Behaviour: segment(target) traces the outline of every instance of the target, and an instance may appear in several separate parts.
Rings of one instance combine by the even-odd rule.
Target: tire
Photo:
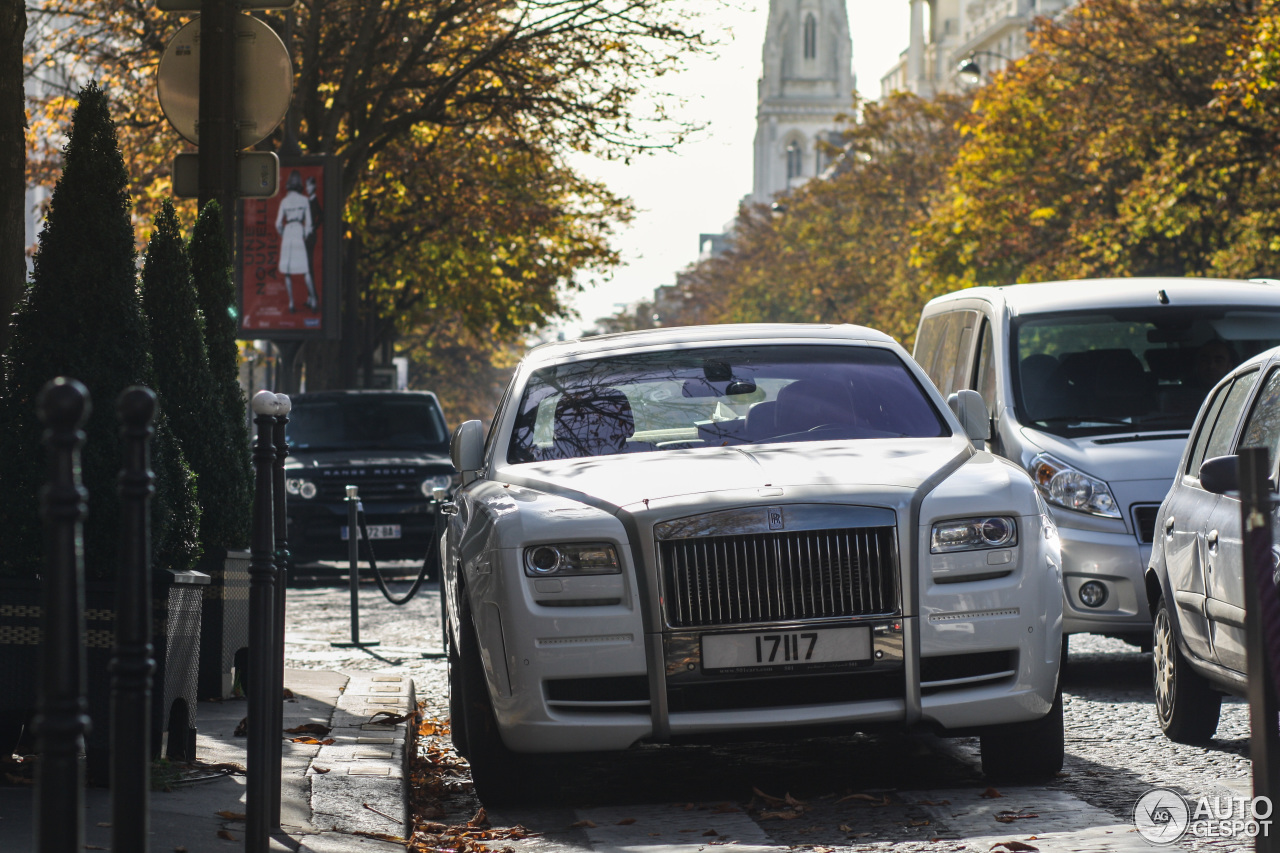
[[[1153,622],[1152,659],[1156,714],[1161,728],[1169,739],[1179,743],[1200,744],[1209,741],[1216,731],[1220,715],[1222,695],[1212,687],[1207,680],[1192,668],[1178,648],[1176,632],[1165,601],[1162,596],[1158,601]]]
[[[1063,633],[1061,641],[1060,658],[1060,665],[1059,669],[1060,675],[1066,671],[1069,659],[1069,634]]]
[[[513,752],[503,742],[498,728],[485,677],[474,626],[471,619],[465,591],[461,592],[457,605],[459,610],[457,666],[451,668],[451,690],[450,699],[451,717],[460,720],[466,757],[470,765],[475,792],[485,806],[498,807],[525,804],[533,801],[532,779],[541,777],[529,771],[531,762],[522,755]]]
[[[990,730],[982,735],[980,741],[982,771],[990,779],[1023,782],[1041,781],[1054,777],[1063,767],[1065,744],[1062,691],[1060,685],[1049,713],[1037,720],[1006,725]]]

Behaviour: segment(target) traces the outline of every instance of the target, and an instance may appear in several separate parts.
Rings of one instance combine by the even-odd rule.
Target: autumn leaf
[[[331,768],[316,766],[318,765],[312,765],[312,769],[319,774],[324,774],[330,772]]]
[[[287,733],[294,734],[309,734],[321,736],[327,735],[331,731],[331,727],[316,723],[307,723],[283,730]]]
[[[996,842],[988,850],[994,850],[1001,847],[1013,853],[1037,853],[1039,848],[1023,842],[1015,840]]]
[[[979,796],[982,798],[986,798],[990,799],[997,798],[1002,798],[1003,796],[998,790],[992,787],[987,787]]]
[[[875,796],[863,793],[854,793],[841,798],[835,801],[837,804],[852,800],[856,800],[865,801],[877,805],[890,805],[890,801],[887,795]]]
[[[570,825],[571,828],[596,828],[598,825],[588,819],[582,819]]]
[[[219,816],[231,820],[244,820],[247,818],[246,814],[227,810],[222,810],[215,813]]]
[[[225,840],[232,841],[237,841],[238,839],[229,832],[225,830],[219,830],[216,834],[218,838]]]
[[[248,718],[246,717],[239,722],[234,730],[233,735],[239,737],[247,735],[248,723]]]
[[[704,836],[717,836],[720,834],[716,830],[712,829],[708,829],[701,834]]]
[[[636,823],[636,819],[629,817],[628,818],[624,818],[618,821],[616,825],[630,825]]]
[[[1031,813],[1002,812],[994,816],[995,820],[1004,823],[1011,823],[1017,820],[1031,818],[1038,818],[1039,814]]]

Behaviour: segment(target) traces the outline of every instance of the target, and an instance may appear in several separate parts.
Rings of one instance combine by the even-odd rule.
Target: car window
[[[1280,344],[1280,312],[1235,306],[1196,306],[1160,305],[1153,300],[1149,307],[1065,312],[1060,314],[1022,316],[1014,322],[1014,399],[1020,421],[1066,438],[1136,430],[1188,431],[1210,389],[1233,367],[1254,354]]]
[[[406,394],[354,394],[335,397],[311,398],[303,394],[293,397],[286,437],[292,446],[301,450],[343,449],[447,449],[448,439],[442,414],[433,398]]]
[[[1247,399],[1258,377],[1258,371],[1253,370],[1236,378],[1227,394],[1217,419],[1210,433],[1205,452],[1206,459],[1229,454],[1231,450],[1231,442]]]
[[[1204,457],[1208,441],[1226,398],[1230,385],[1226,384],[1216,390],[1205,409],[1205,414],[1199,425],[1199,430],[1195,437],[1192,452],[1188,455],[1186,467],[1184,473],[1193,474],[1198,471]]]
[[[1257,397],[1243,431],[1239,447],[1261,447],[1268,451],[1270,461],[1274,463],[1280,438],[1280,368],[1273,368],[1269,374],[1263,388]]]
[[[992,325],[989,319],[983,319],[982,330],[976,368],[976,380],[974,386],[985,402],[989,413],[996,413],[996,356],[994,351]]]
[[[554,365],[535,371],[524,388],[508,447],[508,462],[519,463],[660,450],[896,437],[937,437],[950,434],[946,423],[903,360],[894,351],[880,347],[761,345],[650,352]]]

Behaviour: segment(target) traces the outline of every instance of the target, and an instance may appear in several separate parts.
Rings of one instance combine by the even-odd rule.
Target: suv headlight
[[[452,484],[453,478],[451,474],[438,474],[431,475],[422,481],[420,488],[423,495],[428,498],[433,497],[434,489],[441,489],[448,490]]]
[[[618,574],[622,570],[614,547],[606,543],[568,543],[564,544],[547,544],[528,547],[524,552],[524,566],[526,575],[533,577],[580,575]]]
[[[1121,515],[1117,503],[1106,482],[1077,470],[1047,454],[1039,454],[1031,462],[1028,469],[1032,477],[1050,504],[1095,515],[1120,519]]]
[[[317,493],[317,486],[311,481],[299,478],[287,478],[285,481],[286,492],[291,495],[299,496],[304,499],[311,499],[315,497]]]
[[[1008,547],[1018,544],[1016,521],[1013,517],[989,516],[975,518],[957,519],[934,523],[931,531],[930,552],[935,554],[967,550],[979,550]]]

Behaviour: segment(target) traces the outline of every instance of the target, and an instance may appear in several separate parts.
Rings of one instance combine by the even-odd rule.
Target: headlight
[[[539,545],[526,548],[524,554],[525,574],[532,577],[541,577],[559,575],[592,575],[621,573],[621,568],[614,546],[604,543],[574,543],[570,544]]]
[[[423,480],[420,487],[423,495],[429,498],[433,497],[433,493],[435,489],[441,489],[448,490],[452,484],[453,478],[451,474],[438,474],[429,476]]]
[[[1070,509],[1105,517],[1117,518],[1121,517],[1116,501],[1106,482],[1079,471],[1047,454],[1039,454],[1030,463],[1029,472],[1049,503]]]
[[[935,523],[932,528],[930,547],[931,553],[943,553],[966,550],[976,550],[1009,547],[1017,544],[1017,531],[1015,518],[992,516],[976,518],[958,519]]]
[[[296,495],[308,500],[314,498],[317,493],[317,486],[312,482],[304,479],[296,478],[287,478],[285,482],[286,492],[291,495]]]

